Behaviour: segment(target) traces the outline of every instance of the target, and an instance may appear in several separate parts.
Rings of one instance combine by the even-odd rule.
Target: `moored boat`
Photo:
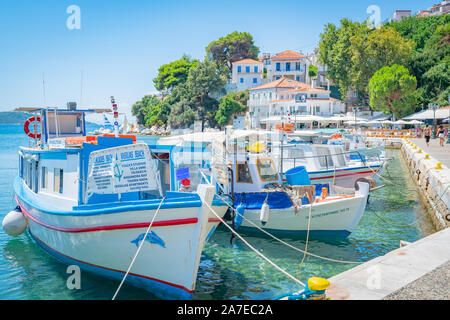
[[[79,265],[82,269],[113,279],[123,279],[132,259],[140,246],[140,251],[127,277],[127,283],[146,289],[161,298],[176,299],[190,299],[194,293],[198,267],[204,244],[220,221],[211,211],[210,206],[219,217],[225,214],[228,205],[214,197],[216,187],[210,183],[199,184],[196,189],[179,189],[172,160],[173,153],[168,148],[149,148],[147,144],[137,143],[132,137],[106,136],[90,137],[85,135],[85,115],[93,110],[35,109],[42,133],[33,132],[31,136],[35,144],[30,147],[21,147],[19,153],[20,169],[14,185],[17,204],[27,224],[29,233],[39,246],[63,263]]]

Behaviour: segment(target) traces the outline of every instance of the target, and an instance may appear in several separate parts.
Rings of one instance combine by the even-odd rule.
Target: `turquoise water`
[[[386,223],[377,217],[375,213],[384,219],[399,224],[409,224],[424,214],[416,189],[408,174],[405,164],[398,151],[387,151],[388,155],[396,158],[382,175],[404,187],[388,186],[372,193],[365,214],[356,230],[347,240],[310,241],[308,250],[313,253],[335,259],[354,261],[366,261],[384,254],[399,247],[399,240],[415,241],[433,232],[429,218],[422,219],[420,225],[402,227]],[[81,290],[69,290],[66,285],[68,275],[66,271],[67,267],[51,258],[35,244],[27,233],[15,238],[9,237],[0,230],[0,299],[111,299],[120,282],[101,278],[82,272]],[[236,238],[230,246],[230,232],[224,227],[220,227],[213,235],[202,254],[194,299],[270,299],[286,292],[300,289],[297,285],[260,258]],[[14,207],[12,183],[17,171],[17,151],[19,145],[28,145],[28,139],[23,133],[22,126],[0,125],[0,208],[0,220]],[[265,236],[245,235],[246,240],[289,273],[296,275],[303,255]],[[354,266],[324,261],[308,256],[305,260],[300,278],[304,282],[311,276],[330,277]],[[155,297],[145,291],[124,285],[119,295],[119,299],[154,299]],[[290,238],[282,239],[296,247],[303,249],[306,241]],[[151,136],[138,138],[148,143],[152,143],[157,139]]]

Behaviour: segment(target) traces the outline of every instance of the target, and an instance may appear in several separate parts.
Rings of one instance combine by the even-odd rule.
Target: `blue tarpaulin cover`
[[[242,202],[246,209],[253,210],[260,210],[265,201],[267,196],[267,201],[270,209],[285,209],[289,208],[293,206],[292,202],[288,195],[284,192],[272,192],[266,193],[263,192],[259,193],[247,193],[249,194],[237,193],[235,195],[235,203],[237,207]]]

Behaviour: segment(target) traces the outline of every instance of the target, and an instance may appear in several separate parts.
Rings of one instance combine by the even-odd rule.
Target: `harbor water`
[[[375,191],[371,194],[365,214],[355,231],[345,240],[328,239],[324,240],[310,240],[307,251],[318,255],[338,260],[364,262],[385,254],[399,247],[400,240],[413,242],[434,232],[431,222],[428,218],[421,218],[426,213],[420,202],[416,187],[410,177],[400,151],[388,150],[386,155],[395,158],[383,173],[383,177],[394,184],[379,179],[378,184],[387,184],[384,188]],[[83,272],[81,276],[81,289],[70,290],[67,286],[68,274],[66,265],[60,263],[49,256],[36,245],[27,233],[15,238],[0,232],[0,299],[56,299],[60,300],[101,299],[111,299],[120,282],[106,279]],[[231,232],[221,225],[216,231],[204,248],[199,269],[194,299],[271,299],[281,294],[302,289],[262,259],[236,237],[230,245]],[[299,274],[299,265],[304,255],[262,234],[243,234],[247,241],[282,268],[293,275],[297,276],[304,282],[311,276],[329,278],[356,265],[322,260],[318,258],[307,256]],[[12,183],[17,173],[18,163],[17,151],[20,145],[28,145],[28,139],[23,132],[23,125],[0,125],[0,219],[15,207]],[[120,292],[119,299],[156,299],[146,291],[125,285]],[[304,249],[306,240],[286,237],[282,239],[298,249]],[[152,137],[138,138],[150,144],[157,140]],[[413,223],[420,217],[419,223]]]

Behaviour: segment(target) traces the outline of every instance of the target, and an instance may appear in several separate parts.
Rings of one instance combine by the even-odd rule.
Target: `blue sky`
[[[380,6],[382,21],[390,17],[395,9],[409,9],[415,12],[429,7],[438,1],[402,1],[373,0],[348,1],[324,0],[318,1],[286,0],[268,1],[264,0],[250,1],[240,0],[214,1],[196,0],[176,1],[172,0],[158,1],[130,0],[126,1],[96,0],[1,0],[0,5],[0,111],[9,110],[15,107],[44,106],[42,74],[45,78],[46,106],[65,106],[67,100],[81,102],[82,106],[109,107],[108,97],[114,95],[119,102],[119,107],[130,116],[130,106],[144,95],[154,93],[153,80],[160,65],[178,59],[185,53],[194,58],[203,59],[206,47],[210,42],[235,30],[250,32],[262,52],[276,53],[285,50],[300,50],[309,54],[317,45],[321,31],[326,23],[337,23],[344,17],[360,21],[365,20],[369,15],[366,11],[369,5]],[[66,11],[70,5],[77,5],[81,11],[81,29],[69,30],[65,24],[70,15]],[[82,95],[81,90],[81,73],[83,77]]]

